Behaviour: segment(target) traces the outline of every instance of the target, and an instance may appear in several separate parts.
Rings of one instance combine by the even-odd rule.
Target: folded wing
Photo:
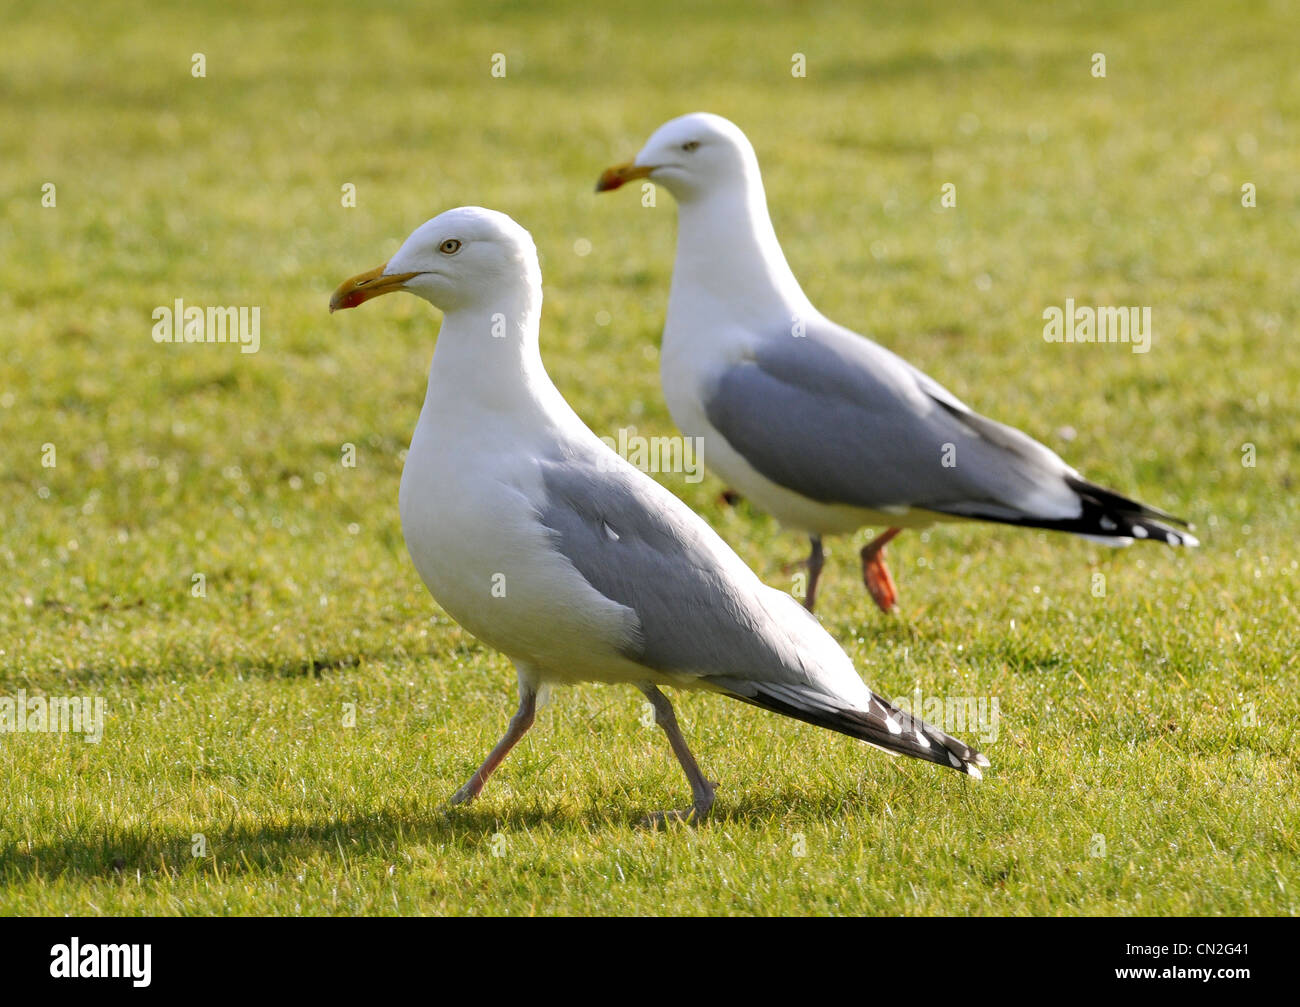
[[[1047,447],[1015,429],[980,416],[936,382],[889,351],[823,319],[808,326],[804,337],[784,336],[762,340],[746,358],[722,371],[705,391],[705,412],[710,423],[763,477],[815,501],[873,509],[916,508],[941,514],[1066,531],[1104,538],[1154,537],[1175,544],[1196,544],[1193,537],[1165,523],[1184,524],[1172,516],[1087,482]]]

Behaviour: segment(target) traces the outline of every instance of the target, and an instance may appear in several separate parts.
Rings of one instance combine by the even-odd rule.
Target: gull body
[[[1194,546],[1194,537],[1169,525],[1184,522],[1086,481],[1054,452],[1025,434],[975,413],[946,389],[894,353],[825,317],[806,297],[784,255],[772,226],[756,155],[740,128],[718,116],[698,112],[669,121],[657,130],[634,161],[605,171],[597,190],[615,189],[633,178],[648,178],[670,190],[679,205],[677,250],[661,349],[661,382],[670,413],[685,434],[702,438],[706,464],[785,525],[809,534],[813,547],[806,603],[811,609],[822,562],[822,536],[847,533],[868,525],[889,528],[862,551],[864,581],[882,610],[893,609],[897,594],[883,559],[884,546],[900,529],[953,520],[974,519],[1069,531],[1123,545],[1138,537]]]
[[[693,805],[677,816],[704,816],[712,804],[714,786],[699,772],[659,685],[717,692],[849,734],[889,751],[917,756],[976,776],[988,760],[964,744],[897,710],[868,689],[841,648],[791,597],[764,585],[703,521],[668,491],[624,461],[583,424],[548,378],[539,353],[541,281],[533,239],[517,223],[496,211],[465,207],[443,213],[416,230],[388,264],[347,281],[334,293],[332,311],[395,290],[410,290],[443,309],[444,318],[430,369],[427,392],[402,475],[399,502],[403,532],[413,563],[436,601],[465,629],[511,658],[518,672],[521,705],[503,739],[453,800],[471,800],[531,723],[540,686],[588,681],[635,685],[648,697],[692,785]]]

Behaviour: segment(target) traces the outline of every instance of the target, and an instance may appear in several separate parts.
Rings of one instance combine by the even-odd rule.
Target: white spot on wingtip
[[[1144,526],[1135,525],[1132,530],[1133,537],[1139,539],[1144,539],[1148,537],[1148,531]]]
[[[947,754],[953,768],[959,769],[963,769],[963,764],[950,750]]]
[[[982,780],[982,774],[979,768],[973,763],[968,763],[964,766],[968,775],[977,780]]]
[[[930,748],[930,743],[928,739],[919,729],[914,732],[918,742],[922,747],[927,749]]]
[[[1103,531],[1113,531],[1117,530],[1117,523],[1106,515],[1100,518],[1099,524]]]
[[[886,725],[891,734],[897,735],[902,733],[902,728],[892,716],[887,716],[883,719]]]
[[[608,524],[603,522],[603,528],[608,538],[613,541],[619,541],[620,537]]]
[[[989,767],[991,764],[988,758],[981,753],[975,753],[974,760],[977,765],[984,767]]]

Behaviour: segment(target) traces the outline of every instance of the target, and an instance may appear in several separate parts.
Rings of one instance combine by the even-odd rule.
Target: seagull
[[[436,602],[471,634],[511,658],[518,675],[519,706],[500,741],[450,802],[470,802],[533,722],[540,687],[588,681],[633,685],[645,695],[692,788],[692,807],[653,816],[653,821],[701,820],[710,812],[716,786],[700,771],[661,687],[711,691],[857,738],[890,753],[911,755],[978,778],[988,758],[872,693],[834,639],[791,596],[765,585],[691,509],[604,444],[579,418],[549,379],[539,353],[541,276],[535,244],[527,230],[500,212],[472,206],[449,210],[417,228],[388,263],[343,282],[330,298],[331,313],[401,289],[418,295],[444,312],[425,398],[402,473],[399,496],[402,529],[412,561]]]
[[[887,529],[860,550],[864,583],[880,609],[889,613],[897,604],[897,591],[884,559],[884,547],[905,528],[962,518],[1070,532],[1122,546],[1146,538],[1183,546],[1198,545],[1182,520],[1087,481],[1050,449],[1020,431],[986,418],[894,353],[823,316],[805,295],[786,261],[771,222],[756,154],[742,130],[721,116],[699,112],[671,120],[656,130],[634,161],[607,169],[597,181],[597,192],[614,190],[638,178],[666,187],[680,207],[677,248],[661,351],[661,383],[672,417],[686,435],[702,438],[705,462],[742,494],[812,541],[804,603],[811,611],[824,558],[822,538],[871,526]]]

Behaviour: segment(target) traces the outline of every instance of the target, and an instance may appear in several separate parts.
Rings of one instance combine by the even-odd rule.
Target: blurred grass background
[[[8,913],[1296,913],[1297,905],[1296,471],[1300,369],[1293,346],[1300,295],[1300,67],[1293,56],[1300,20],[1292,3],[1028,4],[659,3],[597,11],[580,4],[4,4],[0,78],[0,694],[102,695],[109,714],[101,745],[69,737],[0,734],[0,911]],[[732,117],[756,144],[779,237],[804,288],[827,314],[902,353],[980,410],[1038,436],[1092,478],[1194,520],[1204,548],[1187,554],[1151,547],[1115,552],[1062,536],[975,525],[904,535],[891,550],[903,614],[882,619],[861,588],[848,539],[833,543],[819,615],[881,693],[997,697],[1003,718],[984,785],[713,697],[682,697],[678,708],[706,773],[722,782],[715,821],[699,829],[635,830],[642,812],[682,803],[687,788],[659,731],[641,726],[638,695],[594,686],[561,692],[472,809],[439,810],[501,732],[514,703],[512,670],[437,611],[404,553],[395,499],[403,455],[422,400],[437,314],[416,298],[392,298],[331,318],[325,302],[340,279],[385,260],[417,223],[469,202],[507,211],[535,234],[546,280],[542,352],[560,389],[597,433],[675,434],[658,386],[657,347],[671,272],[676,213],[666,192],[647,210],[634,193],[593,194],[600,169],[631,157],[662,120],[695,109]],[[770,583],[787,588],[806,543],[748,508],[719,505],[720,482],[662,477]],[[1152,306],[1152,352],[1044,343],[1042,311],[1071,297],[1081,304]],[[179,297],[191,304],[261,306],[261,350],[154,344],[151,311]],[[938,206],[943,183],[956,183],[958,207]]]

